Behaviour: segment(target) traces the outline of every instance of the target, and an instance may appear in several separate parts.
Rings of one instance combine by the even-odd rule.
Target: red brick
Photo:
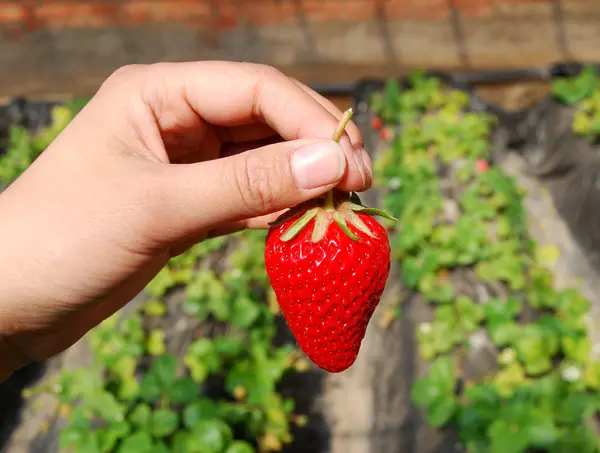
[[[384,4],[383,13],[384,19],[389,20],[439,20],[448,17],[450,10],[450,6],[447,0],[387,0]]]
[[[532,15],[530,16],[539,15],[547,15],[552,14],[554,1],[550,0],[494,0],[497,14],[503,16],[510,15],[515,16]],[[597,11],[600,12],[599,4],[597,4]],[[563,1],[565,4],[569,2]]]
[[[279,23],[287,23],[297,20],[299,16],[299,8],[297,2],[276,0],[255,0],[242,3],[239,9],[241,18],[249,20],[253,26],[261,26]]]
[[[25,20],[27,16],[26,11],[22,4],[15,2],[0,2],[0,24],[4,25],[9,24],[17,24]]]
[[[149,22],[186,22],[191,21],[198,22],[199,19],[207,19],[210,15],[210,6],[206,1],[198,0],[167,0],[163,1],[153,0],[124,0],[120,9],[120,20],[126,24],[132,25]]]
[[[374,18],[376,3],[372,0],[348,0],[344,1],[336,0],[302,0],[299,7],[301,13],[305,16],[308,21],[347,21],[352,22],[368,20]]]
[[[209,23],[210,29],[221,30],[225,30],[235,28],[246,21],[245,14],[242,12],[244,5],[240,5],[240,7],[235,3],[223,1],[213,6],[212,14]]]
[[[30,9],[36,26],[52,28],[90,28],[111,26],[116,24],[116,2],[96,0],[84,2],[62,1],[42,2],[41,4]]]
[[[452,0],[452,8],[462,16],[470,18],[488,17],[493,15],[495,11],[494,5],[496,0]]]

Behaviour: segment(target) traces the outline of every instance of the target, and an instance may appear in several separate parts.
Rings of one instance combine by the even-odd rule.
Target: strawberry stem
[[[331,139],[338,144],[343,134],[345,129],[353,114],[352,108],[345,111]],[[335,209],[334,204],[333,190],[331,190],[326,193],[325,198],[324,208],[328,211],[332,211]]]

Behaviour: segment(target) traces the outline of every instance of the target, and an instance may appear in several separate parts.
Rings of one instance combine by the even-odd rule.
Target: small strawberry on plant
[[[382,128],[383,126],[383,120],[379,117],[376,116],[372,118],[371,123],[371,128],[375,130],[378,130]]]
[[[388,127],[384,127],[380,130],[380,134],[379,135],[381,140],[385,142],[389,141],[391,139],[392,135],[391,129]]]
[[[484,159],[480,159],[482,158],[476,160],[476,169],[478,173],[482,173],[486,172],[489,168],[489,163]]]
[[[265,261],[269,278],[285,319],[299,346],[316,365],[329,372],[341,372],[351,366],[355,361],[368,324],[384,290],[390,267],[390,245],[385,228],[373,218],[374,214],[396,221],[384,211],[363,206],[357,195],[330,191],[325,197],[308,201],[289,210],[272,223],[266,240]],[[346,112],[333,136],[333,140],[338,141],[352,115],[351,109]]]

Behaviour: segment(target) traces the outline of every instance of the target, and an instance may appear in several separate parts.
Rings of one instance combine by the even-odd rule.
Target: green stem
[[[333,190],[329,190],[325,195],[324,209],[327,211],[333,211],[335,210],[333,194]]]
[[[353,114],[352,108],[345,111],[331,139],[338,144],[343,134],[345,129]],[[331,190],[326,193],[325,198],[324,208],[329,211],[333,211],[335,208],[334,203],[333,190]]]

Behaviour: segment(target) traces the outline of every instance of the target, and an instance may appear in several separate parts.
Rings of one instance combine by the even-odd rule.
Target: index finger
[[[160,93],[160,102],[154,103],[150,108],[173,112],[173,107],[181,104],[182,98],[193,111],[206,122],[217,126],[230,127],[259,122],[267,124],[285,140],[330,138],[342,114],[336,107],[327,105],[327,101],[317,99],[320,95],[308,92],[291,79],[272,67],[257,64],[215,61],[205,62],[163,63],[150,66],[150,81],[161,80],[164,86]],[[339,142],[347,156],[348,168],[342,184],[345,190],[365,190],[370,183],[369,170],[364,163],[362,139],[357,127],[352,123],[351,135],[345,132]],[[161,118],[163,111],[155,111],[155,118]]]

